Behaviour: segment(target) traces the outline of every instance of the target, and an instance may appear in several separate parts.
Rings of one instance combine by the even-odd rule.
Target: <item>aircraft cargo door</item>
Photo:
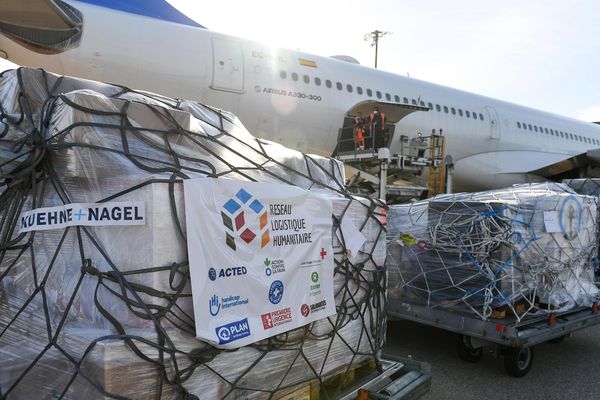
[[[501,129],[499,120],[497,112],[494,107],[486,106],[485,107],[487,111],[490,123],[490,138],[492,139],[496,139],[496,140],[500,139],[500,129]]]
[[[244,63],[242,49],[240,42],[236,40],[224,38],[212,38],[213,56],[213,71],[212,82],[210,86],[212,89],[238,93],[244,93]]]

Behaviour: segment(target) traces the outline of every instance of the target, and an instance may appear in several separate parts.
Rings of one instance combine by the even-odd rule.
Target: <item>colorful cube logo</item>
[[[270,241],[267,210],[263,204],[244,189],[240,189],[235,196],[228,200],[223,206],[221,213],[223,224],[226,228],[226,233],[225,242],[232,250],[236,250],[238,238],[247,245],[253,243],[255,239],[259,238],[260,244],[260,248],[264,248]]]

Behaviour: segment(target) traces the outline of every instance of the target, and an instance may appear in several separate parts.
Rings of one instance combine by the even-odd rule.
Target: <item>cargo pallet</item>
[[[528,316],[524,318],[519,322],[513,317],[483,320],[474,315],[452,309],[442,308],[430,308],[425,305],[415,303],[402,299],[392,299],[388,299],[388,318],[393,319],[401,319],[408,320],[453,332],[459,334],[457,349],[459,357],[465,361],[475,363],[481,359],[484,348],[491,349],[495,356],[504,356],[504,367],[506,372],[513,377],[522,377],[526,375],[533,363],[533,346],[546,342],[559,343],[573,332],[596,325],[600,323],[600,307],[598,303],[594,303],[592,307],[579,307],[568,311]]]
[[[280,400],[407,400],[417,400],[430,391],[431,382],[431,370],[429,364],[410,359],[384,354],[381,360],[381,369],[378,370],[374,361],[359,363],[355,366],[341,369],[319,380],[315,379],[306,383],[274,393],[271,399]]]

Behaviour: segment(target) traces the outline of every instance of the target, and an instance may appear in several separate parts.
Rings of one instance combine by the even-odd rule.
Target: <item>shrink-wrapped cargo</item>
[[[520,319],[527,315],[542,311],[560,311],[595,302],[598,290],[594,282],[593,268],[596,255],[596,215],[597,201],[594,197],[577,195],[563,185],[557,184],[518,185],[495,191],[438,196],[431,199],[411,204],[391,206],[388,215],[388,250],[389,294],[393,297],[409,299],[433,307],[455,308],[471,312],[483,319],[490,318],[495,310],[508,310],[507,315]]]
[[[0,151],[0,395],[15,398],[178,398],[265,398],[276,392],[285,394],[295,387],[368,362],[377,362],[385,333],[385,211],[382,202],[353,196],[345,190],[342,164],[336,160],[302,153],[253,137],[232,114],[197,103],[172,99],[119,87],[22,68],[0,76],[0,100],[4,130]],[[204,177],[273,183],[302,188],[332,203],[331,267],[337,314],[231,352],[195,338],[197,325],[207,322],[194,320],[188,251],[183,181]],[[99,205],[113,202],[144,205],[144,224],[83,226],[78,224],[48,230],[33,211],[72,204]],[[46,218],[63,218],[60,213]]]

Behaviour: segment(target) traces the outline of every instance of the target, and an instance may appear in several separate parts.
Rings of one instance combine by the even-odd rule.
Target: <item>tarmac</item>
[[[522,378],[509,377],[505,372],[502,358],[497,358],[492,354],[484,354],[482,360],[472,365],[458,358],[457,351],[458,334],[407,321],[388,321],[387,343],[383,351],[429,363],[432,369],[432,384],[430,393],[420,399],[422,400],[469,399],[485,400],[506,399],[548,400],[571,399],[577,400],[600,399],[600,325],[578,331],[559,344],[545,343],[534,347],[534,359],[532,367],[528,374]]]

